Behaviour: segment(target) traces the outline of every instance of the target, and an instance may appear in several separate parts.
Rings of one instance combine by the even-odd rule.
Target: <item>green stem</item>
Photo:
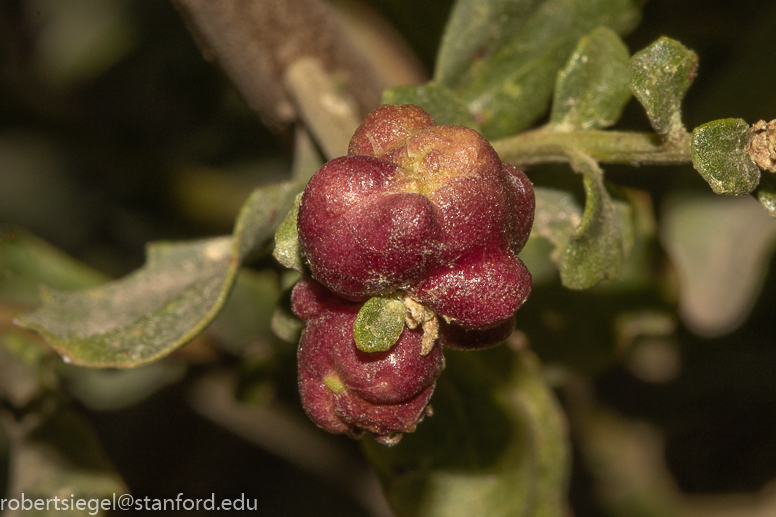
[[[665,142],[657,135],[653,133],[592,130],[564,132],[542,128],[492,142],[493,146],[503,160],[518,166],[525,166],[551,162],[569,162],[570,151],[581,152],[602,163],[612,163],[638,165],[670,165],[691,163],[690,133],[683,133],[680,138]]]

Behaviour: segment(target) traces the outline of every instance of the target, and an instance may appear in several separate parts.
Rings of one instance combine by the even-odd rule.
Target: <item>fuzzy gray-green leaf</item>
[[[440,84],[430,82],[420,86],[400,86],[384,91],[382,99],[383,104],[413,104],[419,106],[429,113],[438,125],[461,125],[477,129],[477,125],[464,102],[451,90]]]
[[[760,180],[760,169],[751,159],[748,152],[748,146],[751,135],[749,126],[743,119],[721,119],[704,124],[693,131],[692,142],[692,154],[693,166],[709,184],[714,192],[718,194],[738,195],[750,193],[757,187]]]
[[[290,343],[298,343],[303,327],[303,323],[293,312],[291,298],[293,287],[290,287],[283,291],[271,317],[270,326],[273,333],[280,339]]]
[[[569,131],[576,129],[601,129],[614,124],[619,118],[623,108],[631,96],[629,85],[629,51],[618,35],[608,27],[598,27],[589,34],[581,38],[574,52],[566,65],[558,74],[553,101],[550,122],[557,130]]]
[[[534,222],[532,229],[532,234],[545,238],[553,245],[553,251],[550,256],[553,262],[559,265],[562,260],[563,253],[576,227],[578,227],[582,219],[582,211],[571,193],[543,187],[534,187],[536,203]]]
[[[389,350],[398,340],[403,330],[406,310],[403,302],[398,299],[386,297],[372,297],[361,308],[354,324],[354,338],[358,349],[365,352],[380,352]]]
[[[291,208],[294,198],[304,185],[296,181],[257,189],[243,207],[232,236],[178,243],[162,242],[149,245],[147,261],[143,268],[124,278],[86,291],[72,292],[46,292],[43,306],[36,311],[16,318],[18,325],[41,334],[66,361],[85,366],[126,368],[148,363],[168,354],[194,337],[210,323],[223,306],[230,292],[241,264],[249,257],[265,249],[282,218]]]
[[[631,75],[631,89],[644,108],[651,123],[656,132],[666,139],[671,140],[678,138],[685,132],[681,117],[681,102],[695,77],[698,63],[698,55],[678,42],[666,37],[662,37],[653,44],[633,56],[630,67]]]
[[[562,284],[572,289],[586,289],[605,279],[615,280],[620,274],[625,255],[622,227],[618,209],[604,185],[603,173],[595,161],[586,156],[574,156],[571,163],[575,170],[583,174],[586,197],[585,208],[581,223],[575,230],[563,255],[560,271]]]
[[[635,0],[544,0],[536,4],[519,28],[497,48],[490,49],[474,62],[455,89],[468,105],[471,112],[487,138],[492,139],[513,135],[525,129],[545,114],[552,95],[557,72],[564,66],[580,38],[598,26],[605,26],[623,35],[635,27],[640,15],[639,2]]]
[[[295,198],[293,206],[279,226],[275,234],[275,247],[272,255],[284,266],[302,273],[304,269],[304,264],[301,253],[301,249],[298,238],[297,222],[298,214],[302,193],[299,193]]]

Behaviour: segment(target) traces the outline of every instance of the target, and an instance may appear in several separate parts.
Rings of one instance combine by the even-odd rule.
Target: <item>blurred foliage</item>
[[[223,306],[236,280],[240,267],[246,260],[259,254],[273,236],[280,221],[291,208],[298,192],[304,187],[301,182],[290,181],[254,190],[237,219],[233,236],[178,243],[161,242],[149,244],[146,266],[121,280],[74,293],[41,290],[42,306],[34,312],[20,316],[14,321],[18,326],[41,333],[66,362],[84,366],[130,368],[160,359],[194,338],[215,318]]]
[[[542,377],[540,365],[532,353],[503,346],[475,354],[456,352],[446,354],[447,369],[439,382],[433,404],[435,414],[394,447],[386,448],[371,440],[364,441],[365,449],[386,486],[386,495],[398,515],[446,517],[475,515],[510,516],[563,516],[567,512],[564,497],[569,456],[566,440],[565,418]]]
[[[270,327],[299,332],[289,312],[274,311],[277,298],[287,310],[287,279],[262,245],[274,228],[239,258],[252,268],[237,276],[235,264],[226,263],[236,287],[207,332],[157,363],[130,371],[88,370],[64,364],[39,337],[12,325],[13,317],[37,308],[39,285],[62,291],[89,288],[142,267],[147,241],[211,238],[231,233],[241,207],[256,187],[292,178],[292,163],[303,170],[290,133],[274,134],[264,127],[217,66],[207,63],[171,3],[148,0],[10,0],[0,6],[0,492],[12,496],[21,490],[51,493],[72,485],[85,495],[129,491],[138,496],[255,497],[268,515],[390,515],[357,444],[319,432],[303,415],[296,395],[294,346],[275,338]],[[566,485],[561,473],[571,457],[570,506],[578,516],[767,515],[775,510],[772,482],[776,477],[776,360],[774,223],[751,197],[716,197],[689,164],[673,167],[598,165],[577,155],[573,167],[543,164],[527,171],[538,188],[536,230],[521,255],[534,273],[535,290],[519,314],[512,344],[473,358],[458,352],[440,382],[436,414],[395,450],[365,444],[394,506],[412,514],[452,515],[457,504],[496,504],[504,490],[486,481],[493,471],[515,480],[554,477],[541,486],[515,481],[519,491],[541,506],[543,486],[555,504]],[[448,47],[435,76],[438,82],[389,90],[386,99],[418,102],[443,120],[486,127],[492,136],[546,122],[561,128],[604,128],[621,115],[617,128],[674,134],[677,96],[682,99],[681,121],[690,128],[735,117],[750,123],[776,118],[776,73],[770,53],[776,6],[754,1],[652,0],[643,6],[640,26],[634,23],[640,2],[614,2],[623,10],[614,21],[593,16],[572,27],[540,23],[557,1],[490,2],[528,15],[510,30],[495,31],[482,40],[446,35],[463,48]],[[666,35],[700,57],[696,80],[659,93],[672,97],[659,105],[625,103],[626,92],[596,97],[595,82],[612,85],[625,56],[617,35],[600,24],[613,26],[634,55]],[[452,2],[377,0],[368,2],[403,34],[432,76]],[[509,92],[508,59],[522,52],[546,68],[523,115],[495,121],[469,111],[471,104],[498,105]],[[618,257],[585,274],[608,278],[613,261],[622,273],[583,292],[562,286],[596,282],[567,272],[575,254],[614,249]],[[512,47],[479,63],[493,77],[464,76],[482,46],[511,42]],[[470,18],[461,10],[453,27],[463,31],[498,23],[501,10]],[[461,445],[451,428],[469,426],[466,464],[439,451]],[[537,399],[555,412],[557,394],[567,415],[572,451],[565,454],[563,412],[538,414],[530,404]],[[541,28],[542,39],[561,34],[563,52],[552,52],[533,36]],[[547,464],[528,463],[524,451],[546,451]],[[547,439],[545,449],[520,449],[526,442]],[[761,200],[774,181],[763,173]],[[173,263],[153,283],[177,273]],[[538,434],[532,425],[548,426],[551,435]],[[482,486],[496,495],[481,502]]]

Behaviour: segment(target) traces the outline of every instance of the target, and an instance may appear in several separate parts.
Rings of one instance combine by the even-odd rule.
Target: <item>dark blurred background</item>
[[[5,0],[0,3],[0,221],[27,229],[83,262],[116,278],[142,266],[147,241],[184,239],[229,233],[239,207],[253,187],[289,176],[292,143],[266,130],[217,67],[205,61],[171,2],[155,0]],[[651,383],[638,379],[626,368],[618,365],[597,374],[595,385],[601,402],[629,417],[650,421],[665,431],[665,458],[679,488],[690,493],[721,493],[759,490],[776,477],[776,270],[772,261],[760,296],[743,326],[721,337],[703,338],[680,326],[681,374],[669,383]],[[366,515],[366,510],[321,480],[256,447],[197,415],[185,402],[186,383],[198,373],[195,366],[182,381],[127,409],[108,411],[83,410],[95,426],[108,454],[134,493],[152,496],[235,497],[242,493],[261,498],[263,515]],[[684,121],[689,128],[717,118],[740,117],[751,123],[776,118],[776,65],[773,29],[776,25],[776,4],[762,1],[652,0],[645,5],[642,25],[625,40],[633,53],[664,34],[678,40],[701,56],[698,76],[685,101]],[[367,2],[390,21],[410,43],[430,75],[450,1],[374,0]],[[660,214],[663,199],[675,190],[706,192],[709,186],[689,167],[611,168],[611,179],[649,191]],[[590,475],[577,464],[571,494],[579,516],[605,515],[592,492]],[[631,101],[619,127],[649,130],[640,107]],[[358,445],[342,442],[356,454]]]

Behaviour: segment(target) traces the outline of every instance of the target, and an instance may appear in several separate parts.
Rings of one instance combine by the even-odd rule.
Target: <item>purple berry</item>
[[[292,294],[292,302],[295,313],[305,321],[298,351],[300,393],[307,413],[319,426],[331,432],[358,436],[365,431],[373,433],[378,440],[395,441],[400,433],[412,431],[419,420],[423,418],[437,378],[443,367],[442,347],[436,347],[426,356],[420,355],[422,331],[405,328],[396,344],[386,352],[366,353],[357,349],[353,336],[353,327],[360,305],[338,297],[313,280],[305,277],[296,286]]]
[[[512,316],[527,298],[531,285],[530,273],[516,256],[526,242],[531,229],[535,204],[531,181],[515,167],[502,162],[490,144],[478,132],[462,126],[437,126],[421,108],[409,106],[381,106],[370,114],[352,138],[348,155],[331,161],[318,171],[304,191],[298,216],[300,246],[314,278],[345,299],[360,301],[399,290],[405,291],[446,320],[470,329],[484,329],[498,325]]]
[[[531,275],[518,256],[530,233],[536,204],[530,180],[514,166],[501,161],[491,145],[477,131],[461,126],[438,126],[422,108],[408,106],[382,106],[373,111],[352,137],[348,155],[328,162],[314,175],[302,195],[297,222],[301,251],[313,277],[300,280],[292,294],[293,311],[305,322],[298,350],[300,395],[308,415],[323,429],[356,437],[368,431],[383,443],[394,444],[404,432],[411,432],[428,411],[428,404],[443,366],[443,347],[460,350],[478,350],[503,342],[515,328],[515,314],[531,292]],[[397,342],[384,352],[367,352],[357,349],[353,327],[363,303],[372,297],[385,295],[404,301],[405,323]]]

